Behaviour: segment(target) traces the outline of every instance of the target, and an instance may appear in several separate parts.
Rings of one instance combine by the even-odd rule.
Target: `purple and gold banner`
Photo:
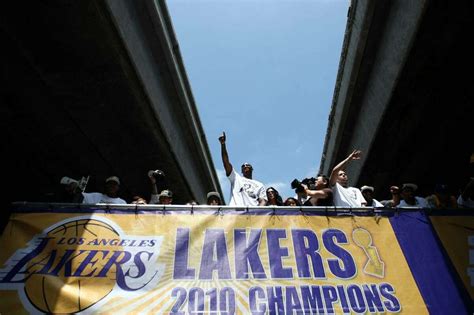
[[[442,243],[444,248],[456,270],[464,286],[469,294],[470,298],[474,301],[474,216],[431,216],[430,219]]]
[[[177,213],[152,213],[133,214],[113,213],[17,213],[12,216],[0,242],[0,314],[40,313],[169,314],[254,314],[391,313],[424,314],[434,311],[425,301],[416,279],[397,238],[404,235],[394,231],[392,219],[368,217],[331,217],[297,214],[273,215]]]

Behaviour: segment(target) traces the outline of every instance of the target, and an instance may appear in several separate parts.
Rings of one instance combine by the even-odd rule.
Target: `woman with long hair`
[[[281,197],[276,189],[272,187],[268,187],[266,191],[267,201],[266,205],[269,206],[282,206],[283,204],[282,198]]]

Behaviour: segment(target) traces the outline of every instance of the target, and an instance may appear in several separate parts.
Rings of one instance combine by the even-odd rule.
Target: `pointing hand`
[[[218,138],[221,144],[225,144],[226,140],[226,136],[224,131],[223,134]]]

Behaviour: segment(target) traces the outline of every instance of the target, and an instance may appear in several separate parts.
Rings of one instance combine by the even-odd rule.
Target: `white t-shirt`
[[[84,197],[84,199],[82,203],[87,204],[105,203],[112,204],[126,204],[126,201],[120,198],[112,198],[104,194],[100,193],[82,193]]]
[[[352,187],[344,187],[338,183],[337,183],[332,187],[333,191],[333,201],[335,206],[344,207],[363,207],[362,203],[366,204],[366,200],[364,198],[361,192],[358,188]]]
[[[427,202],[424,198],[415,196],[415,205],[410,205],[408,204],[402,199],[399,204],[398,207],[416,207],[425,208],[429,208],[429,206]]]
[[[462,195],[460,195],[457,200],[457,203],[459,207],[464,208],[474,208],[474,200],[470,199],[471,198],[465,199],[464,198],[463,200]]]
[[[233,169],[231,173],[228,177],[230,181],[231,185],[231,198],[229,204],[231,206],[259,206],[259,198],[267,200],[266,194],[264,185],[260,182],[255,180],[244,177],[239,174]]]

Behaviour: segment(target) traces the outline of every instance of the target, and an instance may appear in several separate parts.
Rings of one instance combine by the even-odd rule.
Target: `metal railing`
[[[370,216],[389,216],[398,214],[404,212],[423,211],[429,214],[442,215],[474,215],[474,209],[437,209],[413,207],[395,208],[371,207],[353,207],[355,208],[330,206],[325,207],[317,206],[233,206],[223,205],[219,206],[201,205],[176,205],[148,204],[144,205],[138,204],[100,204],[63,203],[26,202],[12,202],[13,212],[70,212],[74,211],[81,212],[93,212],[97,211],[106,212],[112,211],[144,213],[149,212],[174,212],[207,213],[211,212],[218,213],[246,213],[250,214],[257,213],[292,214],[312,214],[330,216],[349,216],[353,215]]]

